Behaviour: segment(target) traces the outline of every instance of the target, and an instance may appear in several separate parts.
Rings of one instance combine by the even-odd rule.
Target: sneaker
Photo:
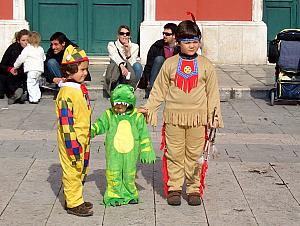
[[[189,195],[188,193],[188,197],[187,199],[188,205],[195,206],[201,205],[201,200],[200,193],[190,193]]]
[[[76,207],[72,208],[67,208],[67,212],[68,214],[72,214],[78,216],[84,217],[88,216],[92,216],[93,215],[93,211],[92,210],[87,208],[85,205],[85,203],[82,203],[82,204]]]
[[[173,206],[177,206],[181,205],[181,191],[169,191],[167,198],[167,202],[168,204]]]
[[[20,99],[23,93],[23,89],[21,88],[17,88],[19,89],[16,89],[15,93],[9,98],[8,99],[8,105],[14,104],[16,101]]]

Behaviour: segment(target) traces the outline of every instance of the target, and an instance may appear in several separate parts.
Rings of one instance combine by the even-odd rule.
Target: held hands
[[[214,120],[214,122],[210,121],[208,126],[210,127],[208,128],[218,128],[219,127],[219,123],[218,118],[215,117]]]
[[[11,68],[9,72],[14,76],[16,76],[18,74],[16,68],[12,67],[14,68]]]
[[[139,107],[137,110],[138,113],[142,113],[143,114],[145,118],[147,123],[148,123],[148,110],[142,107]]]

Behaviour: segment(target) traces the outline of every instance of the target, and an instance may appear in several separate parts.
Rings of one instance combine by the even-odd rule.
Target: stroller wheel
[[[271,90],[270,91],[270,105],[273,106],[274,105],[275,97],[275,90],[273,89]]]

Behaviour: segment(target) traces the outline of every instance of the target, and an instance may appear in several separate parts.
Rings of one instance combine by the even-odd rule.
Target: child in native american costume
[[[105,147],[106,151],[106,174],[107,186],[103,201],[106,206],[116,206],[130,204],[137,204],[139,199],[138,192],[135,184],[136,170],[136,165],[138,157],[142,163],[154,163],[156,158],[148,132],[147,126],[143,113],[138,113],[135,106],[136,102],[136,98],[134,94],[134,88],[126,84],[119,84],[113,91],[110,99],[112,107],[106,110],[96,121],[91,128],[91,138],[97,135],[106,133]]]
[[[165,137],[162,138],[166,145],[166,150],[163,159],[163,170],[168,205],[180,205],[183,183],[186,182],[186,186],[187,200],[189,205],[200,205],[201,201],[199,188],[200,186],[200,170],[198,160],[203,151],[207,126],[222,127],[223,125],[220,109],[220,99],[217,78],[214,67],[210,61],[206,58],[197,54],[197,51],[200,47],[201,32],[195,21],[186,20],[181,22],[178,26],[176,33],[176,39],[181,49],[179,54],[167,59],[163,65],[156,79],[147,103],[138,110],[147,114],[149,123],[155,127],[157,124],[157,112],[162,102],[165,102],[163,114]],[[214,126],[212,122],[212,115],[216,107],[216,113]]]
[[[91,115],[91,110],[88,93],[85,85],[83,84],[84,80],[88,73],[88,67],[89,61],[85,51],[71,45],[69,45],[64,52],[61,69],[66,79],[65,82],[61,83],[59,92],[56,99],[56,112],[58,119],[58,124],[57,139],[59,151],[59,157],[63,171],[62,180],[64,188],[65,206],[68,213],[80,216],[88,216],[93,215],[93,211],[91,210],[93,206],[90,202],[84,202],[83,197],[83,185],[85,177],[88,171],[89,154],[90,144],[90,139],[89,135],[90,131]]]

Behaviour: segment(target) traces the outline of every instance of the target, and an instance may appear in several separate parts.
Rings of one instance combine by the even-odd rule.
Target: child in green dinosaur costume
[[[131,204],[138,204],[138,192],[135,184],[136,170],[136,165],[138,157],[142,163],[155,163],[155,153],[149,136],[145,119],[143,114],[137,112],[136,103],[136,98],[134,94],[134,88],[126,84],[120,84],[113,91],[110,99],[112,107],[106,110],[96,121],[91,128],[91,137],[93,138],[97,135],[106,133],[105,145],[106,153],[106,175],[107,185],[104,197],[104,204],[107,206],[113,206]]]

